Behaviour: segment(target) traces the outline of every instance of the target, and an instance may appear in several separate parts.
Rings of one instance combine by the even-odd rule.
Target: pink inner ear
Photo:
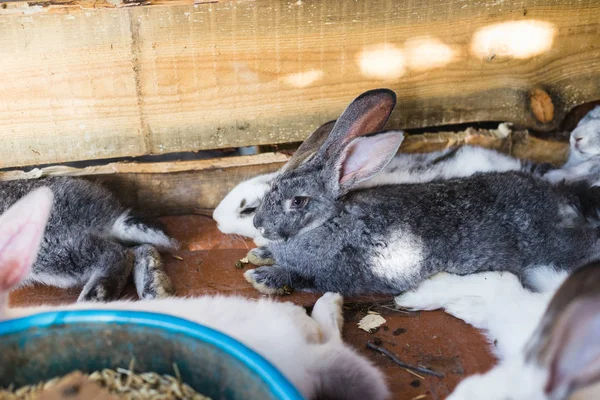
[[[388,132],[373,136],[360,138],[356,139],[347,146],[342,157],[342,163],[340,173],[340,184],[343,185],[353,181],[356,183],[363,181],[373,176],[382,170],[396,153],[404,135],[400,132]]]
[[[353,177],[369,165],[368,153],[362,153],[360,147],[360,143],[356,143],[356,145],[353,144],[347,151],[347,158],[345,163],[343,163],[342,167],[340,183],[344,183]],[[356,142],[362,142],[360,140]]]
[[[18,284],[26,277],[31,266],[35,261],[50,213],[53,196],[49,188],[40,188],[30,193],[18,201],[0,216],[0,291],[6,291]]]
[[[0,243],[2,246],[0,249],[0,290],[7,290],[15,286],[21,282],[27,274],[36,257],[40,240],[43,235],[45,225],[39,226],[39,224],[28,222],[17,230],[9,233],[8,237],[4,236],[0,238]]]

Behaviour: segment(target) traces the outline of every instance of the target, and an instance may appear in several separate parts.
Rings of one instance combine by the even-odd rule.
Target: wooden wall
[[[398,93],[399,105],[390,125],[394,127],[416,127],[484,120],[508,120],[541,130],[554,129],[573,106],[600,98],[600,2],[593,0],[512,0],[316,1],[248,0],[195,3],[190,0],[160,1],[91,0],[81,1],[39,1],[31,2],[0,2],[0,168],[19,166],[297,141],[301,140],[318,124],[336,117],[353,97],[372,87],[390,87]]]
[[[54,166],[33,169],[27,172],[17,170],[4,172],[0,172],[0,180],[31,179],[47,176],[76,176],[102,183],[116,194],[125,206],[133,208],[150,216],[159,216],[198,213],[208,216],[229,191],[240,182],[260,174],[277,171],[288,159],[287,155],[276,153],[264,153],[251,156],[244,156],[188,161],[149,163],[114,163],[83,168],[75,168],[63,166]],[[400,151],[410,153],[436,151],[454,146],[468,144],[491,148],[518,158],[539,162],[548,162],[559,165],[565,162],[568,154],[568,143],[535,138],[524,131],[477,130],[470,128],[462,132],[441,132],[407,136],[402,144]]]

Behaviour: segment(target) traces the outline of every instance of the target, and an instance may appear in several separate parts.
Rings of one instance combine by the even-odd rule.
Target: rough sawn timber
[[[301,141],[318,125],[338,116],[348,102],[364,90],[385,86],[397,91],[399,103],[389,127],[407,128],[489,120],[510,121],[543,131],[558,127],[567,111],[577,105],[600,98],[600,3],[594,0],[510,1],[419,0],[408,2],[389,0],[289,1],[271,0],[235,1],[195,4],[190,1],[110,1],[73,1],[9,2],[0,4],[0,168],[209,149]]]

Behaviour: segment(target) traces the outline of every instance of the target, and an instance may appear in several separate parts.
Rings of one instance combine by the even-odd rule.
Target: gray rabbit
[[[277,265],[246,271],[245,278],[263,293],[276,293],[286,285],[302,290],[337,291],[347,295],[362,293],[382,293],[397,294],[411,288],[428,277],[440,271],[462,274],[488,270],[505,270],[515,273],[527,284],[525,271],[531,266],[551,264],[563,269],[580,265],[600,255],[599,232],[586,221],[587,213],[594,212],[598,190],[579,184],[552,185],[529,174],[521,172],[475,174],[470,177],[422,184],[401,184],[355,189],[359,183],[372,177],[384,168],[396,153],[403,138],[402,132],[394,131],[364,136],[382,130],[395,105],[396,97],[391,90],[379,89],[364,93],[352,102],[337,121],[330,135],[315,155],[302,165],[284,172],[274,180],[254,218],[255,227],[272,243],[259,249],[261,258],[275,258]]]
[[[0,214],[6,210],[19,199],[37,187],[47,186],[52,190],[55,200],[37,259],[25,284],[36,282],[62,288],[84,286],[78,301],[106,301],[116,299],[121,293],[132,272],[139,296],[147,299],[167,296],[173,292],[170,280],[162,269],[162,264],[158,250],[171,250],[177,247],[177,243],[166,235],[160,228],[150,225],[131,215],[119,203],[110,192],[98,185],[84,180],[64,177],[50,177],[44,179],[0,182]]]

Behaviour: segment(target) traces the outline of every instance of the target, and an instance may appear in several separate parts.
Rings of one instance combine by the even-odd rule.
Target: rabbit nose
[[[255,214],[254,218],[253,219],[253,224],[256,229],[258,229],[261,233],[261,235],[264,230],[264,229],[262,226],[262,218],[260,218],[258,214]]]
[[[577,138],[575,138],[575,142],[578,143],[584,138],[579,137]]]
[[[264,235],[265,231],[265,228],[263,227],[259,227],[261,228],[258,228],[259,233],[262,235]]]

